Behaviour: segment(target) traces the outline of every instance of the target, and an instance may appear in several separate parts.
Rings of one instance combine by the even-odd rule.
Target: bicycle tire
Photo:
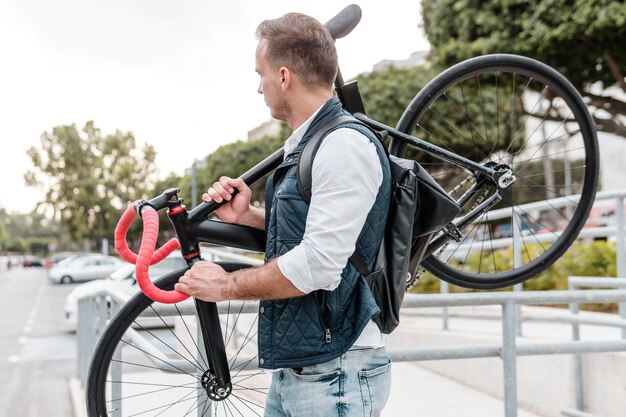
[[[161,316],[153,306],[154,302],[142,293],[138,293],[125,304],[111,321],[102,335],[92,357],[86,384],[87,410],[90,417],[141,415],[178,416],[188,415],[195,416],[258,416],[262,415],[269,385],[269,374],[259,369],[247,370],[256,366],[256,313],[253,320],[244,318],[244,304],[233,311],[239,315],[234,319],[221,315],[223,332],[231,371],[232,391],[229,397],[222,401],[211,401],[202,385],[202,377],[207,369],[206,360],[198,353],[201,340],[196,340],[195,318],[188,313],[196,311],[191,300],[167,306],[161,304],[157,306],[177,311],[178,316],[173,329],[170,316]],[[165,290],[171,290],[187,267],[163,276],[153,282],[158,287]],[[219,263],[227,270],[232,271],[249,265],[233,263]],[[244,349],[252,357],[244,358],[239,357]],[[250,324],[250,329],[242,332],[240,326]],[[114,374],[112,363],[116,365],[118,374]],[[145,341],[151,342],[150,348],[146,348]]]
[[[398,122],[397,129],[441,146],[463,151],[467,159],[496,166],[501,163],[511,169],[517,180],[504,192],[504,199],[494,208],[499,208],[491,218],[485,213],[462,230],[460,240],[424,259],[422,265],[437,277],[456,285],[476,289],[492,289],[510,286],[534,277],[557,261],[576,239],[590,212],[598,185],[599,154],[595,125],[579,93],[562,75],[550,67],[533,59],[516,55],[498,54],[468,59],[449,68],[430,81],[413,99]],[[451,194],[462,195],[479,180],[474,173],[469,173],[469,183],[458,180],[468,172],[409,149],[403,141],[391,139],[390,153],[406,157],[412,154]],[[478,205],[480,197],[476,197],[464,207]],[[495,218],[510,211],[510,220]],[[546,201],[544,209],[539,209],[540,201]]]

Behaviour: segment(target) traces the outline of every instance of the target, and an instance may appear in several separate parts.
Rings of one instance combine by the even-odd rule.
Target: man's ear
[[[286,67],[282,67],[279,69],[279,73],[281,89],[284,91],[289,88],[292,82],[292,79],[293,75],[290,70]]]

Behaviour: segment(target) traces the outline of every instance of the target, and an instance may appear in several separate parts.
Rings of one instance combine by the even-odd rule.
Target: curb
[[[85,394],[84,390],[81,385],[80,381],[76,378],[71,378],[69,381],[69,387],[72,406],[73,412],[73,417],[87,417],[86,405],[85,398]]]

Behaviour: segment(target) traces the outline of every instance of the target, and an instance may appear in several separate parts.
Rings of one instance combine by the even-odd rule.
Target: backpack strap
[[[297,179],[298,191],[305,202],[310,203],[311,198],[312,178],[312,167],[315,156],[324,138],[333,130],[341,125],[352,124],[358,124],[366,127],[371,130],[371,128],[362,122],[350,115],[340,115],[329,120],[305,145],[298,162],[297,171]],[[363,277],[368,276],[370,272],[367,265],[360,255],[356,251],[350,256],[349,260]],[[381,134],[372,130],[372,133],[382,142],[384,139]]]
[[[305,145],[299,160],[297,170],[297,179],[298,191],[305,202],[310,203],[311,198],[312,176],[312,165],[316,154],[323,140],[330,131],[341,125],[351,123],[364,124],[350,115],[341,115],[331,119],[316,132],[316,133]]]

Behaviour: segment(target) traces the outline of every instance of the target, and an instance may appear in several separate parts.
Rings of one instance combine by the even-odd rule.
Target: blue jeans
[[[341,356],[325,363],[298,369],[283,369],[274,373],[266,403],[265,417],[287,416],[292,417],[316,417],[325,416],[352,417],[361,416],[372,417],[379,416],[389,396],[391,381],[391,362],[384,348],[351,349]]]

